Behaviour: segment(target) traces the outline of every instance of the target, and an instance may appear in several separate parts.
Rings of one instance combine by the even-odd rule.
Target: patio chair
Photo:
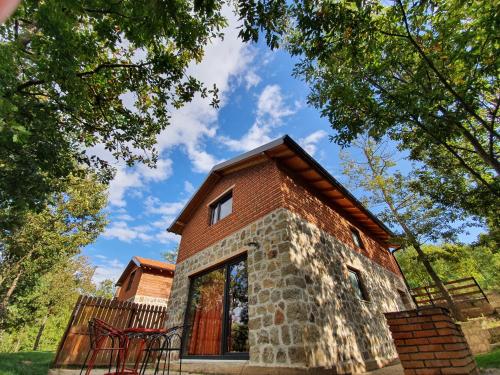
[[[162,375],[170,374],[171,356],[172,352],[179,352],[179,369],[178,374],[182,374],[182,359],[181,352],[183,344],[183,332],[187,325],[183,326],[176,326],[166,330],[166,332],[151,335],[147,341],[146,347],[144,350],[145,355],[142,364],[139,374],[144,375],[150,362],[155,366],[154,374],[159,375],[160,363],[163,356],[164,359],[162,371]]]
[[[108,373],[104,375],[114,375],[133,374],[137,375],[137,371],[125,369],[126,354],[128,349],[129,339],[122,331],[97,318],[92,318],[88,324],[89,329],[90,347],[81,370],[80,375],[81,375],[86,367],[85,375],[89,375],[93,369],[98,355],[102,352],[109,352],[109,356]],[[114,366],[115,371],[111,372]],[[113,365],[113,359],[115,362]]]

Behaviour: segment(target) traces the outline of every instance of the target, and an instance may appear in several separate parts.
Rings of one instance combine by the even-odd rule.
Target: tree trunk
[[[44,318],[40,326],[34,343],[33,350],[33,351],[37,351],[40,343],[41,338],[45,328],[47,320],[48,320],[48,313]]]
[[[391,195],[386,189],[384,185],[379,183],[378,187],[383,196],[385,202],[394,217],[403,230],[406,237],[417,252],[417,253],[427,272],[430,276],[443,297],[446,301],[455,319],[459,321],[464,321],[465,319],[459,308],[456,305],[451,295],[433,268],[427,257],[421,248],[420,244],[413,232],[407,224],[403,217],[399,213],[398,209],[395,205]],[[373,161],[367,149],[363,147],[363,151],[373,175],[377,175]]]
[[[426,255],[418,244],[414,244],[413,246],[417,252],[418,256],[425,268],[428,274],[429,274],[438,290],[446,301],[455,319],[459,321],[464,321],[466,320],[461,311],[455,303],[451,295],[444,284],[435,271],[432,266]]]
[[[0,316],[7,307],[10,299],[10,298],[14,292],[17,286],[17,284],[22,274],[22,271],[19,271],[14,279],[11,284],[4,297],[0,306]]]

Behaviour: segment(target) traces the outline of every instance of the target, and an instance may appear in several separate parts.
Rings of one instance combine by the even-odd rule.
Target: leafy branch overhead
[[[187,73],[188,65],[202,60],[204,48],[211,39],[221,37],[221,29],[226,23],[219,2],[190,1],[114,1],[88,0],[75,2],[50,0],[44,2],[24,0],[16,12],[0,29],[0,209],[42,205],[47,194],[58,189],[57,179],[66,177],[83,163],[104,170],[103,177],[110,178],[109,165],[104,161],[87,155],[86,150],[100,143],[116,157],[132,164],[138,161],[154,164],[157,157],[154,148],[157,134],[169,124],[170,111],[190,101],[197,93],[204,97],[211,97],[214,107],[218,104],[217,89],[208,87]]]
[[[264,30],[271,38],[270,47],[280,44],[300,59],[294,70],[295,75],[304,79],[310,86],[309,102],[320,110],[323,116],[328,118],[334,131],[334,140],[341,145],[347,146],[360,135],[366,133],[377,139],[387,134],[398,143],[400,148],[409,151],[411,159],[423,162],[422,177],[427,183],[420,188],[445,203],[458,205],[473,214],[485,217],[498,217],[500,204],[499,117],[500,98],[497,50],[498,38],[497,7],[494,2],[471,1],[465,4],[459,0],[426,2],[399,0],[388,2],[374,0],[360,1],[288,2],[281,0],[251,2],[239,1],[240,16],[247,21],[241,35],[245,40],[255,39],[257,30]],[[443,188],[435,190],[441,182]]]

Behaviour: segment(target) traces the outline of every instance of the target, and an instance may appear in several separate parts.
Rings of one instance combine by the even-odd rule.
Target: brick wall
[[[292,177],[273,160],[247,168],[223,177],[203,200],[184,228],[180,244],[177,264],[207,247],[274,210],[281,207],[287,208],[315,225],[331,234],[349,247],[373,260],[398,275],[401,275],[393,257],[385,247],[367,234],[363,228],[349,221],[340,214],[337,208],[299,180]],[[209,203],[233,185],[233,209],[231,214],[213,225],[209,223],[210,211]],[[365,247],[364,249],[356,247],[351,237],[350,226],[358,229]]]
[[[474,358],[470,350],[460,326],[454,323],[448,310],[444,308],[424,308],[422,309],[389,313],[385,314],[400,359],[406,375],[475,374],[479,374]]]
[[[395,262],[394,258],[384,246],[368,235],[363,228],[348,220],[339,213],[339,209],[329,202],[323,197],[316,193],[306,184],[299,179],[291,176],[284,170],[282,174],[285,207],[298,214],[303,218],[323,230],[329,233],[348,246],[358,252],[368,257],[398,275],[400,275],[399,268]],[[364,245],[364,249],[357,247],[354,242],[351,235],[351,227],[356,228],[359,232]]]
[[[264,163],[235,172],[222,178],[219,182],[202,201],[184,228],[179,248],[177,263],[179,263],[221,239],[283,205],[280,182],[280,173],[274,161],[269,161]],[[233,185],[233,206],[232,213],[215,224],[210,226],[210,207],[207,205]]]

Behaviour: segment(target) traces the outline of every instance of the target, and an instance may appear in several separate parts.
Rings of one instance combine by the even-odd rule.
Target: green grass
[[[500,368],[500,349],[495,350],[488,353],[476,355],[475,358],[479,368]]]
[[[19,352],[15,353],[0,353],[0,375],[22,375],[26,374],[35,375],[47,375],[49,368],[54,356],[54,352]]]

